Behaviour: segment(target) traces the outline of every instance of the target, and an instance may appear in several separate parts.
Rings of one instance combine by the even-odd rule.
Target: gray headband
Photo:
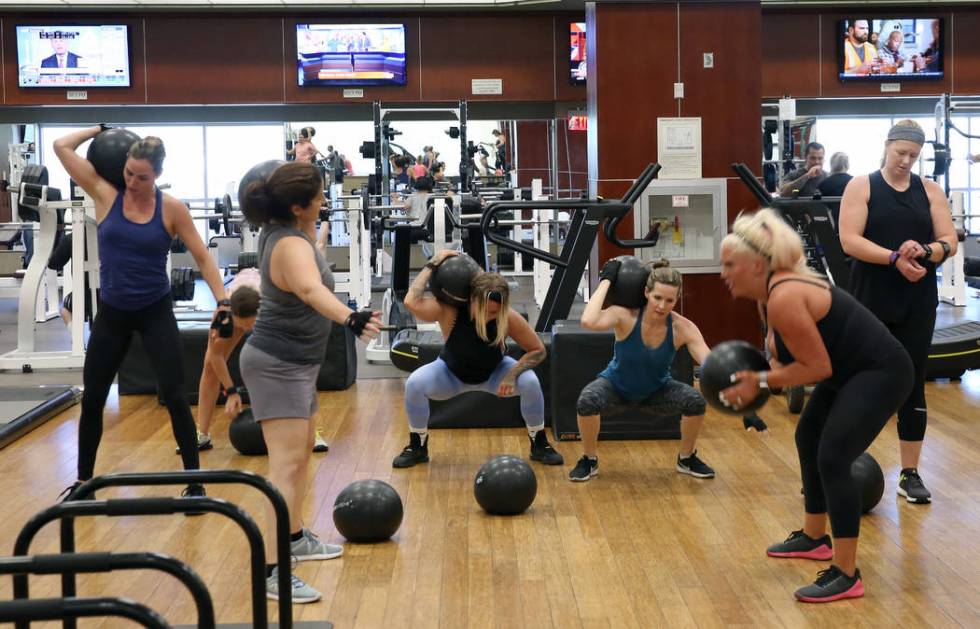
[[[902,125],[895,125],[888,131],[887,138],[888,141],[901,140],[909,141],[917,144],[922,147],[925,143],[925,134],[920,128],[912,126]]]

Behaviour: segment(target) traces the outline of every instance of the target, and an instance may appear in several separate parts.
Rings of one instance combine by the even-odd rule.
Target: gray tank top
[[[261,277],[260,308],[254,329],[248,341],[252,346],[283,361],[298,364],[320,364],[323,360],[332,323],[292,293],[283,291],[276,287],[271,278],[270,267],[271,254],[280,239],[290,236],[298,236],[308,241],[314,253],[324,286],[333,291],[335,286],[334,278],[327,263],[308,236],[296,228],[270,224],[263,228],[259,238],[258,247]]]

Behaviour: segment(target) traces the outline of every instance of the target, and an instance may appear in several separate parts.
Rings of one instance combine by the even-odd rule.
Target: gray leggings
[[[601,376],[584,387],[579,396],[576,407],[579,416],[610,415],[620,413],[630,409],[640,409],[658,416],[669,416],[679,414],[686,417],[704,416],[706,406],[704,398],[696,389],[689,385],[672,379],[668,380],[663,387],[652,394],[647,398],[638,402],[629,402],[620,395],[609,380]]]

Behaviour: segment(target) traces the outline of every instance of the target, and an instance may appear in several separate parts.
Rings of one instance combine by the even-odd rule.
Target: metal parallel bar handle
[[[97,476],[86,481],[72,492],[71,500],[82,499],[101,489],[113,486],[156,486],[191,483],[216,484],[242,484],[251,486],[266,495],[273,507],[276,518],[276,542],[279,579],[279,625],[284,629],[292,629],[291,551],[288,508],[280,491],[265,478],[257,474],[238,470],[189,470],[176,472],[126,473]],[[61,523],[61,552],[74,552],[74,529],[72,518],[64,518]],[[62,595],[72,597],[75,593],[74,575],[69,573],[62,576]],[[264,621],[267,615],[263,610],[262,615]],[[263,598],[262,605],[264,610],[266,605]],[[73,625],[72,621],[65,625]]]
[[[186,565],[175,558],[156,553],[126,553],[114,554],[106,552],[89,553],[54,554],[0,558],[0,574],[61,574],[68,570],[88,573],[138,569],[155,569],[172,575],[185,585],[194,599],[198,613],[198,627],[205,629],[215,629],[215,620],[213,602],[206,586],[197,574]]]
[[[21,625],[34,621],[47,620],[72,619],[79,617],[101,617],[110,616],[127,618],[151,629],[170,629],[170,625],[155,611],[144,605],[122,598],[93,598],[43,599],[6,601],[0,602],[0,622],[14,622]]]

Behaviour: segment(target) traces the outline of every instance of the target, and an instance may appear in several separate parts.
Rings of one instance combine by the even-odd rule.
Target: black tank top
[[[458,306],[456,320],[440,356],[453,374],[466,384],[479,384],[487,381],[504,356],[502,347],[489,344],[478,336],[475,323],[471,317],[469,304]],[[497,334],[497,323],[495,319],[487,322],[487,337],[493,339]]]
[[[839,386],[861,371],[888,365],[893,362],[895,353],[905,351],[901,344],[895,339],[881,321],[846,292],[836,287],[832,287],[820,281],[800,278],[787,278],[775,282],[769,289],[770,295],[777,286],[786,282],[797,281],[821,287],[831,291],[831,306],[827,314],[815,324],[830,358],[833,372],[828,381],[832,384]],[[774,340],[777,360],[785,365],[796,361],[775,329]]]
[[[928,197],[920,177],[912,173],[908,190],[900,192],[891,187],[884,179],[879,170],[869,175],[870,189],[867,221],[863,236],[873,242],[889,250],[898,250],[903,242],[911,240],[921,243],[929,243],[935,240]],[[910,282],[895,268],[889,265],[873,264],[854,259],[852,263],[851,293],[881,320],[890,323],[900,322],[925,310],[934,310],[938,304],[938,294],[935,263],[920,262],[926,269],[926,275],[917,282]]]

